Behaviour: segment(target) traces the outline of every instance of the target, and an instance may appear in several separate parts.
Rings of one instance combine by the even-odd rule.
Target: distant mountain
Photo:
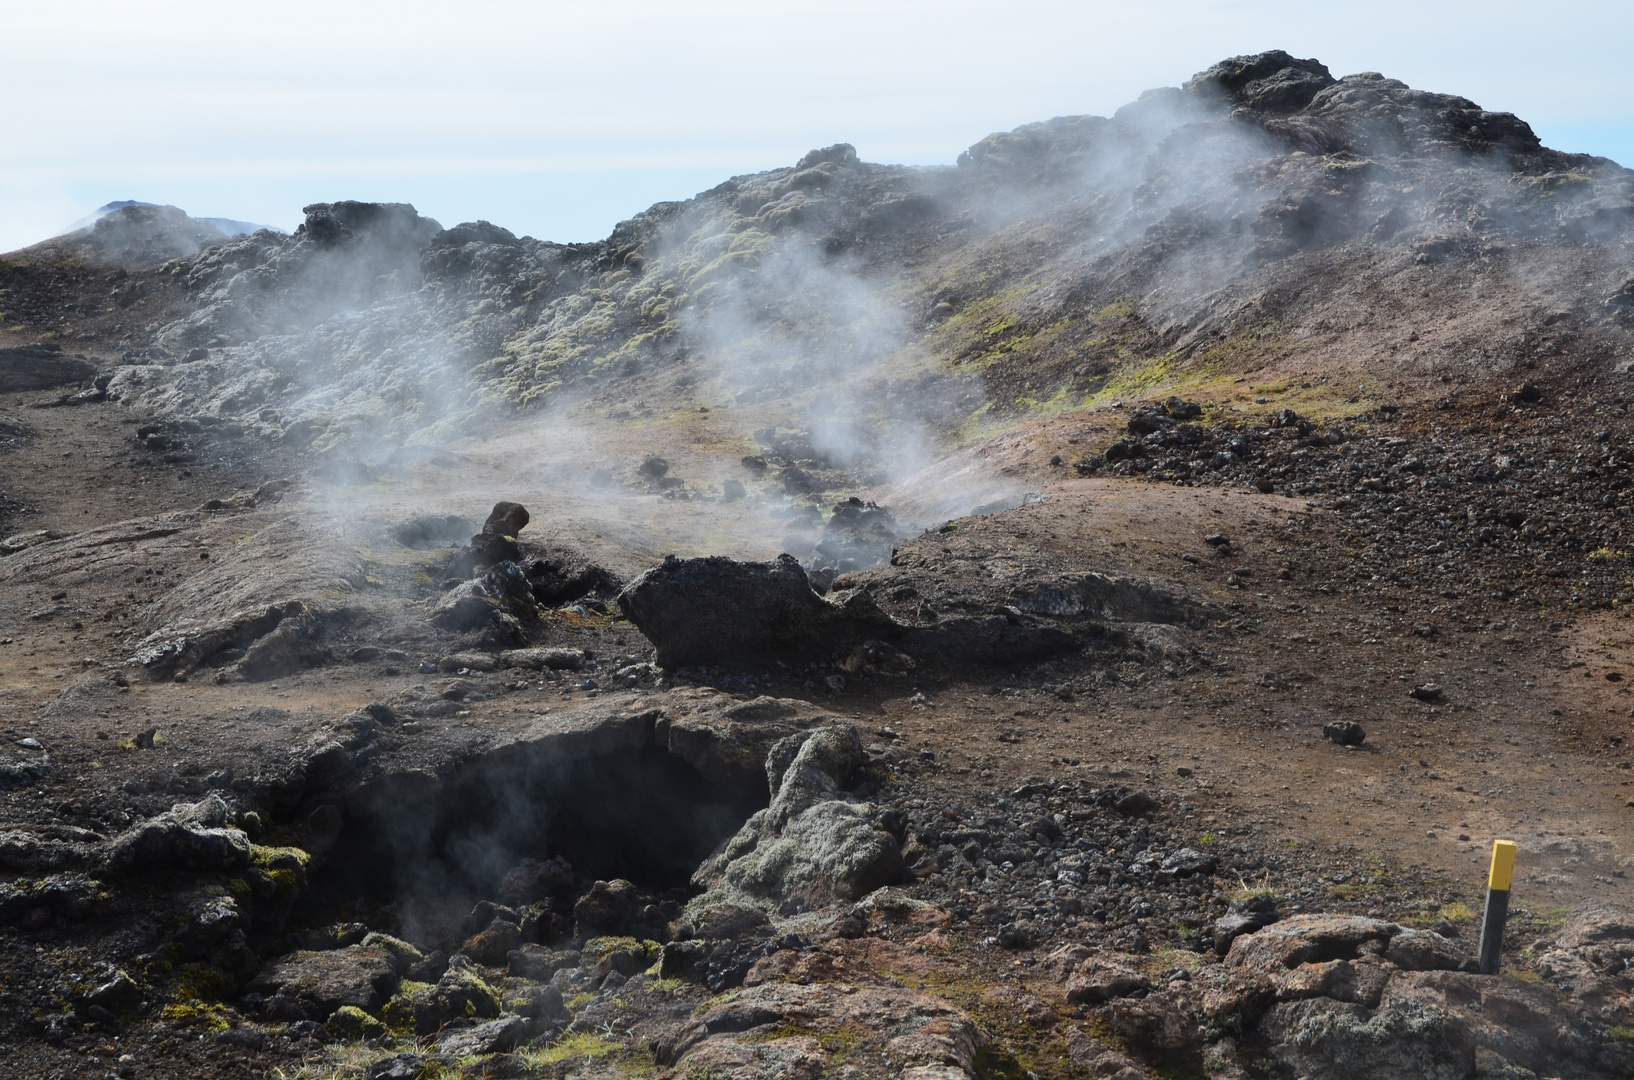
[[[164,206],[133,200],[121,200],[104,205],[63,234],[15,253],[33,258],[78,258],[92,264],[114,266],[131,270],[154,268],[172,259],[196,257],[204,250],[262,232],[274,239],[284,236],[283,231],[249,222],[223,218],[194,218],[176,206]]]
[[[283,233],[282,229],[241,220],[221,217],[192,217],[191,220],[212,225],[227,238],[248,235],[262,229],[268,229],[274,232]],[[160,209],[160,205],[137,200],[118,200],[106,204],[72,224],[66,234],[94,227],[99,220],[128,207]]]

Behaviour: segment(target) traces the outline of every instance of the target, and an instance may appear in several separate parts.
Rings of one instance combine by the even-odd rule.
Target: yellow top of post
[[[1515,843],[1507,840],[1498,840],[1494,842],[1489,879],[1489,889],[1497,891],[1509,891],[1512,884],[1517,851]]]

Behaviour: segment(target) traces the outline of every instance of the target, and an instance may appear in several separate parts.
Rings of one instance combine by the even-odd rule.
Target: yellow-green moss
[[[219,1001],[235,996],[237,991],[237,983],[235,979],[223,971],[204,963],[187,963],[177,967],[172,989],[182,1001]]]
[[[575,1061],[597,1061],[611,1066],[621,1075],[633,1077],[649,1076],[657,1072],[657,1066],[650,1052],[630,1049],[623,1044],[593,1033],[580,1033],[568,1035],[546,1047],[525,1049],[518,1053],[525,1067],[532,1071],[542,1070],[561,1063]]]
[[[252,865],[267,871],[271,866],[272,862],[284,856],[293,856],[303,869],[308,868],[312,857],[300,847],[287,846],[283,847],[252,845]]]
[[[403,979],[399,984],[397,991],[393,996],[381,1009],[382,1018],[393,1031],[400,1034],[412,1034],[414,1027],[414,1004],[416,998],[432,989],[432,984]]]
[[[351,1040],[377,1037],[386,1033],[387,1026],[378,1019],[357,1006],[345,1005],[337,1009],[325,1022],[325,1027],[337,1038]]]
[[[225,1030],[231,1026],[225,1007],[220,1004],[196,1001],[180,1001],[161,1008],[160,1019],[179,1026],[199,1027],[209,1031],[218,1031]]]

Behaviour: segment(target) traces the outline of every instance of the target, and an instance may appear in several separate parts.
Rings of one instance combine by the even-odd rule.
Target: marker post
[[[1488,890],[1481,932],[1479,955],[1479,973],[1485,975],[1498,975],[1503,936],[1507,917],[1517,849],[1513,841],[1497,840],[1494,844],[1489,875]]]

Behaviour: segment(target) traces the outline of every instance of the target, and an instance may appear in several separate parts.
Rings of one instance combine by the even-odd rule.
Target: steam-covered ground
[[[0,264],[9,341],[63,346],[0,354],[20,388],[0,399],[0,712],[12,741],[0,835],[7,1052],[21,1075],[99,1068],[124,1076],[537,1074],[818,1075],[1628,1075],[1626,844],[1626,405],[1630,173],[1609,162],[1546,151],[1518,119],[1369,75],[1334,81],[1318,63],[1272,54],[1229,62],[1104,119],[1073,116],[987,138],[949,170],[869,166],[843,145],[636,217],[601,245],[553,246],[480,223],[444,230],[405,207],[318,203],[294,238],[265,233],[200,251],[184,221],[121,221]],[[1467,975],[1489,841],[1501,835],[1523,847],[1504,979]]]

